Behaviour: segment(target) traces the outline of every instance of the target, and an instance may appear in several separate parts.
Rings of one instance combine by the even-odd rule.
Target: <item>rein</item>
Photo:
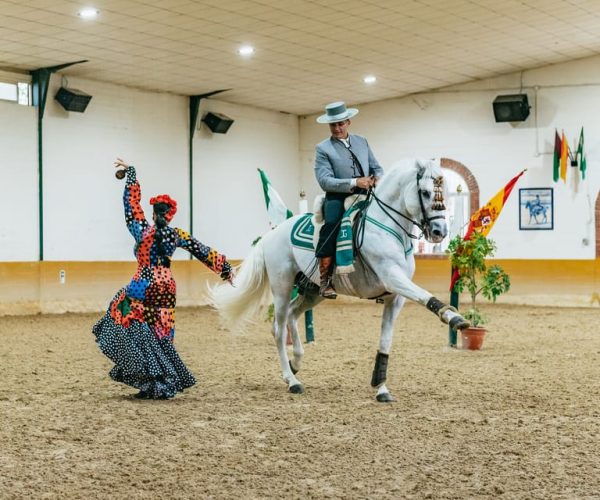
[[[401,224],[393,215],[388,212],[390,209],[394,214],[398,215],[412,223],[416,226],[423,232],[424,230],[423,225],[414,220],[395,209],[386,203],[378,197],[373,193],[372,194],[373,198],[384,213],[389,218],[404,231],[409,238],[414,239],[419,238],[413,234],[409,231],[404,228]],[[422,211],[423,209],[423,205],[421,201]]]
[[[357,229],[357,235],[355,241],[357,250],[361,248],[364,241],[364,235],[365,223],[367,219],[366,213],[368,208],[372,202],[374,200],[385,215],[393,221],[409,238],[414,239],[418,238],[404,227],[390,211],[410,222],[421,230],[422,234],[430,231],[430,225],[431,221],[446,218],[442,215],[438,215],[431,217],[427,217],[420,187],[420,181],[422,178],[422,174],[418,173],[416,178],[419,201],[421,209],[422,219],[420,223],[397,210],[385,202],[375,195],[373,188],[369,188],[365,207],[361,213]],[[433,210],[440,211],[445,210],[442,192],[442,184],[443,180],[440,178],[433,178],[434,182],[434,202],[432,206]]]

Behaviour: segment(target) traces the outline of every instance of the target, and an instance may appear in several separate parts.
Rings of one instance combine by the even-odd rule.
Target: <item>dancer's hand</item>
[[[233,286],[234,286],[234,284],[233,282],[235,278],[235,272],[233,268],[231,268],[231,269],[228,276],[226,280],[228,282]]]
[[[130,165],[120,158],[117,158],[115,162],[114,163],[114,167],[117,168],[121,168],[128,169],[126,168]]]

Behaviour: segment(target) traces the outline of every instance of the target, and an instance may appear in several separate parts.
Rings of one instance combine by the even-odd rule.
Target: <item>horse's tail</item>
[[[235,331],[240,328],[259,312],[261,305],[268,303],[271,295],[268,277],[265,264],[263,238],[253,248],[251,252],[242,263],[236,275],[232,286],[228,283],[220,284],[210,289],[211,304],[218,310],[223,325],[231,331]]]

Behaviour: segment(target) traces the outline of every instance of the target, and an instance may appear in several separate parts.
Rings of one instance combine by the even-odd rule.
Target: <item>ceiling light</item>
[[[368,75],[364,77],[363,80],[365,84],[374,84],[377,80],[377,78],[373,75]]]
[[[242,56],[247,57],[251,56],[254,52],[254,48],[252,46],[246,45],[241,47],[238,50],[238,54]]]
[[[92,8],[85,8],[78,12],[79,17],[83,19],[92,19],[96,17],[99,13],[98,9]]]

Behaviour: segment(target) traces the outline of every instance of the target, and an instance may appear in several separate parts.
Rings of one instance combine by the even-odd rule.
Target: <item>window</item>
[[[0,82],[0,99],[5,100],[12,101],[22,105],[31,105],[31,85],[25,82],[13,83]]]
[[[31,84],[23,82],[19,82],[17,85],[17,100],[18,104],[25,105],[31,105]]]
[[[0,82],[0,99],[12,101],[17,101],[17,86],[14,84]]]
[[[445,200],[446,210],[446,221],[448,228],[448,235],[441,243],[435,244],[428,242],[422,235],[418,241],[416,247],[416,254],[433,254],[437,255],[444,254],[450,240],[458,234],[464,235],[470,218],[470,194],[466,183],[462,177],[454,171],[443,168],[446,185],[446,196]]]

